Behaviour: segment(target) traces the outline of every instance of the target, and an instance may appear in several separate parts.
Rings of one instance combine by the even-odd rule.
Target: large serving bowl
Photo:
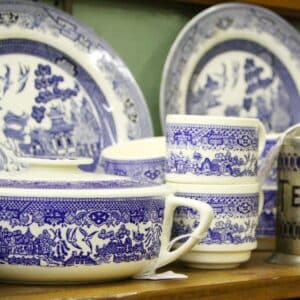
[[[14,174],[2,175],[0,182],[0,279],[6,281],[39,282],[45,283],[60,282],[79,282],[120,279],[143,273],[152,272],[157,268],[174,260],[189,250],[201,238],[195,238],[207,230],[212,218],[212,210],[207,204],[191,200],[187,205],[182,198],[171,196],[165,186],[161,186],[137,183],[127,178],[107,175],[99,175],[78,171],[75,166],[87,161],[79,161],[39,160],[35,159],[29,162],[36,167]],[[185,244],[177,250],[170,252],[168,246],[175,208],[184,204],[198,210],[201,216],[200,224]]]

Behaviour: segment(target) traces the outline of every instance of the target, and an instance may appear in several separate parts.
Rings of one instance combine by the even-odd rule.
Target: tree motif
[[[77,96],[79,89],[78,84],[75,84],[73,89],[69,88],[63,89],[59,87],[60,83],[64,82],[64,77],[52,74],[51,67],[48,65],[38,64],[38,66],[34,73],[36,77],[34,83],[35,87],[38,91],[38,95],[35,98],[35,102],[40,106],[33,106],[31,115],[39,124],[44,118],[46,109],[45,105],[51,101],[55,100],[59,100],[63,102],[73,97]]]

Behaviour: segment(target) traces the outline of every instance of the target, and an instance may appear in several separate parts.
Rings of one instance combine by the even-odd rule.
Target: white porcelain
[[[235,3],[223,3],[204,10],[198,14],[184,26],[176,38],[169,52],[165,63],[161,81],[160,102],[161,123],[164,128],[167,114],[192,114],[218,116],[254,117],[260,119],[265,125],[267,132],[282,132],[290,126],[300,121],[299,109],[300,103],[300,83],[298,79],[300,75],[300,45],[299,32],[278,15],[264,7],[247,4]]]
[[[200,116],[198,115],[168,115],[166,122],[167,157],[166,180],[170,182],[177,182],[209,184],[216,184],[222,181],[222,184],[232,184],[257,183],[257,165],[258,159],[265,145],[265,130],[263,125],[258,119],[250,118],[226,117]]]
[[[180,258],[184,263],[191,267],[197,268],[214,269],[233,268],[246,261],[250,258],[252,250],[256,248],[257,244],[255,232],[258,222],[258,218],[262,210],[263,204],[263,195],[258,184],[238,185],[209,185],[183,184],[173,183],[168,185],[174,190],[176,196],[185,197],[187,205],[191,200],[197,200],[208,204],[214,209],[214,218],[206,236],[186,254]],[[173,237],[189,233],[191,229],[195,226],[198,215],[194,210],[187,207],[179,207],[175,212],[173,231]],[[182,243],[178,241],[177,246]]]
[[[0,97],[1,101],[0,118],[0,136],[1,144],[12,150],[19,156],[50,157],[65,158],[79,156],[94,157],[94,163],[88,166],[88,171],[98,171],[99,158],[103,148],[116,143],[153,135],[151,118],[143,95],[135,80],[125,64],[111,47],[93,32],[70,15],[47,5],[30,1],[15,0],[17,1],[1,1],[0,6],[1,15],[0,30],[1,40],[0,63]]]
[[[161,184],[165,182],[166,149],[166,142],[165,137],[150,137],[152,138],[147,138],[135,140],[110,146],[104,149],[101,154],[101,164],[103,167],[105,173],[130,177],[135,180]]]
[[[123,177],[83,172],[76,168],[75,160],[60,161],[56,160],[47,161],[36,159],[29,161],[33,167],[21,172],[1,174],[0,187],[0,275],[1,281],[39,282],[44,284],[99,281],[121,279],[140,274],[153,272],[158,268],[175,260],[186,252],[199,241],[201,235],[206,232],[212,220],[213,212],[208,204],[190,200],[188,206],[199,211],[202,219],[188,241],[175,251],[169,252],[168,247],[170,240],[174,209],[185,204],[185,199],[173,196],[166,186],[141,183]],[[85,159],[79,163],[88,163]],[[55,163],[60,166],[54,168]]]

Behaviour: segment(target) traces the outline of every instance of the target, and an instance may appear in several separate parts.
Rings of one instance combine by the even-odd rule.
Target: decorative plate
[[[1,146],[11,150],[18,156],[45,157],[94,157],[94,163],[87,169],[91,171],[97,169],[101,149],[114,143],[153,135],[151,120],[143,95],[130,72],[114,51],[102,39],[70,16],[60,11],[44,5],[23,1],[2,1],[0,5],[0,134]]]
[[[300,122],[300,98],[299,94],[300,86],[300,38],[299,33],[280,17],[266,9],[252,5],[242,4],[223,4],[215,6],[200,13],[187,24],[176,39],[169,53],[164,68],[161,87],[160,100],[161,121],[164,126],[166,114],[186,113],[190,114],[251,117],[257,117],[263,122],[268,132],[282,132],[291,125]]]

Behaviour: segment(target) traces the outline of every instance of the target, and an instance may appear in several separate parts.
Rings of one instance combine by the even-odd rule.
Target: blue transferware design
[[[168,155],[166,172],[181,174],[190,173],[195,175],[216,176],[232,176],[236,177],[249,176],[256,176],[257,172],[257,166],[256,153],[258,150],[258,140],[257,129],[245,127],[233,126],[202,125],[198,124],[189,126],[169,123],[167,126],[167,134],[166,139],[169,150]],[[208,150],[218,150],[218,152],[205,152]],[[192,151],[192,154],[185,152]],[[176,147],[175,151],[172,147]]]
[[[0,129],[1,146],[5,146],[19,156],[52,157],[68,157],[81,156],[94,157],[94,163],[84,169],[91,171],[97,169],[100,153],[103,148],[117,142],[119,135],[131,140],[152,135],[152,125],[144,99],[136,83],[122,62],[108,45],[70,16],[48,6],[25,1],[1,1],[0,6],[0,33],[9,30],[9,38],[0,40],[0,115],[3,125]],[[122,128],[118,127],[114,120],[122,117],[126,122]],[[16,32],[22,29],[24,33],[24,38],[17,37]],[[40,39],[40,32],[47,41],[47,45]],[[64,51],[68,49],[73,49],[72,55]],[[97,80],[103,77],[103,87]],[[119,106],[119,111],[115,111],[111,106]],[[96,79],[91,75],[94,71],[97,75]],[[28,33],[33,39],[25,38]],[[125,134],[120,134],[119,130],[124,130]],[[93,61],[91,66],[91,57]]]
[[[109,180],[87,181],[67,181],[69,182],[61,181],[38,181],[26,180],[0,179],[0,188],[10,188],[33,189],[108,189],[127,189],[156,186],[151,182],[143,182],[130,180],[126,179],[122,180]]]
[[[276,216],[276,208],[277,190],[275,189],[273,190],[265,190],[263,191],[264,195],[264,204],[262,212],[260,216],[259,221],[256,232],[257,236],[262,237],[273,237],[275,236]]]
[[[94,157],[95,161],[89,170],[96,168],[100,153],[102,148],[114,142],[105,128],[105,121],[110,126],[112,134],[117,135],[111,112],[106,109],[107,103],[105,97],[90,76],[84,70],[69,58],[69,64],[73,64],[76,71],[76,78],[71,77],[55,63],[63,54],[52,48],[32,41],[12,40],[0,41],[0,54],[14,53],[15,61],[11,63],[9,67],[11,79],[6,79],[17,84],[11,83],[9,88],[5,92],[0,102],[2,106],[3,127],[0,133],[2,137],[2,144],[11,149],[19,156],[52,157],[74,157],[79,156]],[[28,55],[33,52],[37,47],[39,51],[35,57],[35,62],[31,62],[31,68],[27,67],[31,78],[20,92],[16,80],[20,64],[24,57],[18,53],[22,52]],[[11,105],[17,105],[17,101],[21,101],[22,96],[28,99],[26,105],[20,110]],[[25,48],[22,50],[13,50],[17,45]],[[34,89],[34,99],[30,97]]]
[[[286,171],[299,172],[300,168],[300,156],[297,154],[299,153],[292,152],[291,154],[289,151],[285,152],[286,151],[282,151],[279,153],[278,162],[278,170],[281,171]]]
[[[255,242],[255,231],[257,226],[258,206],[259,196],[257,193],[253,194],[217,194],[187,193],[177,192],[176,196],[184,197],[206,202],[214,209],[214,219],[210,227],[206,236],[201,240],[200,244],[205,244],[209,245],[214,244],[241,244]],[[191,233],[193,228],[197,225],[199,214],[193,209],[185,207],[180,207],[175,210],[173,229],[172,230],[172,236],[177,237],[183,234]]]
[[[251,5],[239,4],[221,4],[213,7],[201,13],[188,24],[175,42],[169,55],[164,71],[164,76],[161,91],[161,115],[163,122],[167,114],[185,113],[189,114],[254,117],[261,119],[267,131],[282,132],[290,126],[299,122],[300,118],[295,109],[300,104],[299,87],[297,79],[300,75],[300,42],[298,32],[277,15],[263,8]],[[281,48],[288,52],[289,60],[287,61],[276,51]],[[223,36],[220,41],[211,45],[206,51],[202,51],[213,39],[217,40],[219,36]],[[189,75],[184,87],[181,81]],[[295,68],[295,74],[289,71],[291,67]],[[191,66],[192,60],[197,61]],[[194,59],[198,54],[198,59]]]
[[[146,260],[157,258],[160,250],[160,238],[162,231],[162,226],[164,207],[164,200],[160,198],[113,198],[109,199],[97,198],[86,199],[74,198],[20,197],[2,197],[0,201],[0,264],[45,266],[50,267],[61,267],[85,265],[95,265]]]
[[[161,184],[165,182],[165,177],[166,157],[160,158],[143,160],[139,160],[131,161],[133,160],[125,161],[108,159],[104,159],[103,166],[105,173],[110,174],[122,176],[127,176],[131,178],[140,182],[146,182],[158,184]]]
[[[23,164],[17,161],[16,162],[16,157],[13,151],[12,150],[7,148],[2,145],[1,144],[0,151],[0,171],[9,171],[7,172],[14,171],[19,171],[23,169],[25,169],[24,168]]]
[[[267,186],[277,186],[277,162],[275,162],[269,174],[264,183]],[[267,155],[272,148],[273,147],[276,145],[277,141],[276,139],[266,139],[265,146],[258,163],[258,168],[263,160]]]

